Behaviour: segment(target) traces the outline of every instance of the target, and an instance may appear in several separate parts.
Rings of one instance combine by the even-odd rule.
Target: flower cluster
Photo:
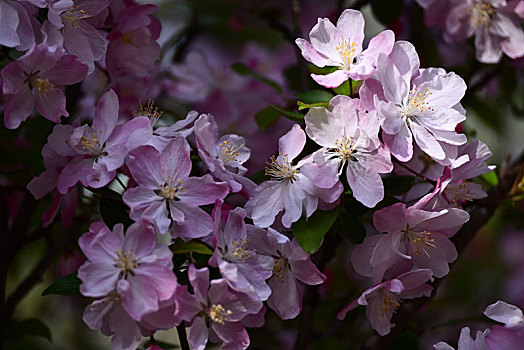
[[[375,331],[384,336],[394,326],[390,321],[402,300],[431,295],[433,278],[444,278],[458,253],[451,239],[470,218],[464,207],[471,201],[487,196],[479,185],[467,180],[494,170],[484,163],[492,154],[482,141],[470,142],[456,127],[467,118],[461,103],[467,87],[462,78],[441,68],[422,68],[415,47],[407,41],[396,41],[391,30],[377,34],[364,49],[364,18],[359,11],[345,10],[334,26],[327,18],[319,19],[307,39],[295,40],[305,59],[318,67],[336,67],[328,75],[312,74],[314,81],[328,89],[360,81],[358,93],[333,96],[329,102],[310,105],[302,123],[280,122],[276,130],[288,129],[278,140],[278,153],[270,156],[267,151],[274,136],[257,139],[247,131],[241,136],[231,132],[223,115],[215,116],[192,111],[172,125],[152,103],[132,111],[142,97],[159,94],[150,86],[158,68],[160,23],[152,16],[157,6],[117,0],[2,1],[0,44],[28,52],[2,69],[2,90],[5,98],[4,125],[17,129],[35,108],[39,114],[56,123],[42,150],[46,170],[30,182],[27,188],[37,199],[54,192],[53,202],[44,216],[44,225],[51,224],[61,205],[62,225],[67,226],[75,215],[79,195],[104,196],[106,189],[127,207],[129,220],[110,227],[97,219],[79,239],[79,245],[87,260],[78,270],[81,294],[94,300],[83,313],[86,325],[112,337],[113,349],[133,349],[159,329],[189,327],[188,342],[195,349],[204,349],[209,341],[222,344],[224,349],[246,349],[250,343],[246,327],[262,327],[267,306],[283,319],[294,319],[301,311],[301,284],[320,285],[327,279],[309,258],[312,252],[293,236],[298,222],[314,225],[313,213],[341,209],[348,200],[368,211],[372,220],[371,234],[352,250],[351,259],[355,272],[371,279],[373,285],[337,314],[340,319],[359,305],[366,306],[366,315]],[[245,80],[237,75],[222,76],[196,51],[187,55],[187,62],[170,67],[170,74],[178,79],[176,83],[164,82],[170,96],[184,96],[195,103],[214,102],[227,105],[235,103],[235,93],[248,88]],[[89,122],[61,123],[61,116],[68,116],[65,94],[59,87],[80,83],[85,95],[77,112]],[[388,196],[383,181],[399,175],[418,177],[420,186],[401,196]],[[506,323],[500,333],[523,323],[498,306],[487,311],[488,316]],[[512,40],[499,34],[497,43],[509,55],[517,55]],[[252,121],[238,113],[229,122],[250,131]],[[265,163],[265,181],[256,181],[256,164]],[[38,8],[47,8],[47,18],[41,24],[34,15]],[[268,100],[281,102],[264,84]],[[496,326],[485,340],[496,342]],[[498,6],[489,5],[495,18]]]

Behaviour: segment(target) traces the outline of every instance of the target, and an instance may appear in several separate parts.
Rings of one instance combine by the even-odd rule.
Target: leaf
[[[351,92],[350,85],[349,87],[350,82],[351,81],[347,80],[346,81],[339,86],[340,87],[333,88],[333,91],[338,95],[344,95],[349,96]]]
[[[21,321],[12,320],[8,323],[5,335],[6,339],[18,339],[29,336],[40,337],[48,339],[50,341],[52,341],[52,335],[50,330],[44,322],[39,319],[35,318],[32,318]]]
[[[375,17],[382,23],[387,25],[392,23],[403,11],[403,0],[375,0],[370,3],[372,11]]]
[[[203,243],[199,242],[195,240],[191,240],[187,242],[176,241],[173,245],[169,246],[173,254],[179,254],[196,253],[206,255],[212,255],[213,251],[209,247]]]
[[[79,288],[82,282],[77,276],[77,271],[69,275],[63,277],[56,280],[47,288],[43,291],[41,295],[44,296],[55,294],[62,295],[80,295]]]
[[[341,210],[339,214],[335,223],[335,227],[337,231],[341,236],[349,241],[354,244],[361,244],[366,236],[366,231],[364,225],[358,220],[356,216],[351,213],[346,212],[345,210]]]
[[[316,252],[320,245],[324,236],[334,223],[339,211],[338,207],[328,211],[324,211],[318,210],[307,219],[303,217],[298,221],[293,224],[292,229],[294,236],[301,247],[310,254]]]
[[[281,93],[282,91],[280,85],[276,82],[252,70],[247,66],[243,63],[238,62],[231,65],[232,70],[241,75],[248,76],[253,78],[273,88],[279,92]]]
[[[391,196],[398,196],[403,194],[407,192],[414,184],[415,178],[410,176],[391,176],[383,179],[384,187],[384,194]]]
[[[333,94],[327,91],[323,90],[309,90],[311,91],[306,91],[298,94],[298,98],[301,100],[306,104],[323,103],[321,102],[329,103],[330,100],[334,97]]]
[[[281,107],[274,105],[269,105],[273,108],[280,113],[286,118],[296,122],[302,122],[304,119],[304,115],[300,113],[288,111],[284,109]]]
[[[330,103],[324,102],[309,104],[307,104],[301,101],[297,101],[298,109],[299,110],[307,109],[315,107],[319,107],[328,108],[329,104]]]
[[[276,122],[280,117],[280,113],[270,106],[267,107],[261,110],[255,115],[255,119],[259,127],[259,128],[262,132],[266,130],[269,126]]]
[[[491,172],[481,175],[481,178],[490,185],[490,186],[495,187],[498,185],[498,179],[497,175],[495,171],[491,171]]]
[[[268,178],[266,177],[265,173],[265,170],[261,170],[257,172],[248,176],[248,178],[257,184],[259,184]]]
[[[107,226],[111,228],[118,223],[122,223],[126,228],[132,224],[132,221],[129,217],[128,213],[129,209],[127,205],[122,201],[121,195],[116,192],[112,190],[107,188],[101,189],[89,189],[95,193],[102,194],[99,203],[99,210],[102,217]]]

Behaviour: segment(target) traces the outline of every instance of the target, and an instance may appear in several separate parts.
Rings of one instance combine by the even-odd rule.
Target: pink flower
[[[135,223],[130,226],[124,236],[124,228],[122,224],[116,224],[112,231],[102,222],[96,222],[91,224],[88,232],[80,237],[79,242],[80,247],[88,260],[78,269],[78,276],[82,281],[80,292],[85,296],[98,298],[107,296],[116,291],[121,304],[126,313],[134,320],[139,321],[146,314],[159,310],[159,302],[170,299],[177,286],[177,281],[172,269],[172,254],[166,245],[157,244],[154,231],[150,226],[143,223]]]
[[[346,9],[339,18],[335,27],[327,18],[319,18],[317,23],[310,32],[311,43],[303,39],[296,39],[296,43],[302,51],[304,58],[318,67],[333,66],[339,68],[335,72],[324,75],[311,74],[314,80],[321,85],[330,88],[339,86],[348,79],[363,80],[371,76],[375,72],[377,59],[380,53],[388,55],[391,51],[395,40],[394,33],[390,30],[383,31],[371,40],[367,49],[363,51],[364,31],[364,19],[360,11]]]
[[[218,126],[212,116],[203,114],[199,118],[195,123],[195,133],[198,152],[204,163],[215,177],[223,181],[227,182],[233,192],[239,192],[244,188],[248,193],[252,192],[256,186],[252,181],[242,176],[247,170],[242,164],[249,159],[250,151],[245,145],[245,141],[243,137],[233,134],[225,135],[218,139]]]
[[[445,22],[445,38],[450,41],[462,41],[474,35],[477,60],[484,63],[495,63],[500,61],[503,52],[512,59],[524,56],[524,32],[519,22],[524,18],[524,14],[517,9],[521,1],[517,0],[466,0],[462,1],[452,1],[451,7]]]
[[[111,0],[64,0],[60,1],[49,1],[48,19],[52,26],[46,28],[48,32],[57,31],[61,32],[63,38],[56,38],[63,41],[63,46],[68,53],[74,55],[89,67],[88,74],[92,73],[95,69],[94,62],[98,61],[103,57],[106,52],[107,44],[105,39],[96,28],[97,24],[93,17],[102,17],[98,24],[102,25],[108,11],[106,10]],[[51,33],[47,36],[56,35],[56,33]]]
[[[294,238],[292,241],[284,235],[271,228],[263,229],[252,225],[248,225],[248,247],[255,251],[260,256],[272,257],[272,274],[268,284],[272,291],[271,295],[268,300],[268,306],[274,310],[283,319],[293,319],[301,312],[301,292],[297,280],[309,285],[317,285],[323,283],[326,278],[311,261],[309,256],[299,245]]]
[[[66,102],[64,93],[55,86],[62,85],[71,85],[84,79],[87,73],[87,67],[74,56],[65,54],[64,50],[58,47],[49,47],[43,43],[32,47],[21,57],[16,61],[9,63],[1,72],[3,80],[3,92],[6,98],[6,103],[4,113],[4,125],[10,129],[16,129],[30,114],[33,107],[44,117],[56,123],[60,123],[60,116],[70,116],[65,108]]]
[[[466,90],[466,85],[462,78],[453,73],[447,73],[442,69],[438,68],[419,69],[419,58],[413,46],[407,42],[396,42],[389,57],[383,54],[378,57],[376,79],[367,79],[361,90],[366,107],[370,108],[369,104],[374,104],[379,116],[384,119],[382,126],[383,132],[383,141],[395,157],[404,162],[410,160],[413,154],[413,138],[421,150],[436,160],[443,160],[448,156],[441,143],[458,146],[466,143],[466,136],[455,132],[456,125],[466,119],[459,104]]]
[[[273,262],[273,258],[258,254],[256,248],[248,247],[249,241],[244,220],[245,212],[242,208],[237,208],[229,212],[227,220],[222,230],[220,219],[221,213],[220,206],[215,207],[215,230],[213,239],[215,247],[214,253],[209,261],[210,265],[219,268],[220,273],[227,282],[230,288],[236,291],[250,295],[255,300],[263,301],[267,300],[271,293],[271,289],[265,282],[272,274]]]
[[[60,193],[65,193],[79,182],[88,187],[98,188],[103,187],[114,179],[117,169],[121,167],[129,150],[148,142],[151,137],[151,128],[147,117],[136,118],[117,126],[119,105],[117,96],[113,90],[109,90],[98,101],[92,126],[85,125],[75,128],[65,144],[61,147],[57,145],[58,152],[67,155],[73,153],[74,157],[64,168],[60,174],[58,182],[58,189]]]
[[[303,167],[303,173],[316,185],[323,188],[329,188],[335,185],[347,164],[346,173],[347,181],[353,192],[354,197],[368,207],[373,207],[384,198],[384,190],[382,180],[379,173],[389,173],[393,168],[388,150],[381,143],[378,137],[380,122],[375,112],[367,113],[358,99],[352,99],[346,96],[336,96],[330,102],[328,109],[319,107],[311,108],[305,117],[307,135],[323,148],[312,157],[318,167],[307,166]]]
[[[419,202],[407,209],[405,204],[398,203],[375,212],[373,218],[374,227],[380,232],[387,232],[386,236],[381,234],[367,237],[362,244],[355,247],[351,257],[353,265],[358,273],[365,276],[373,276],[375,284],[381,281],[385,275],[392,276],[400,272],[408,271],[413,264],[418,268],[428,268],[432,270],[435,277],[442,277],[449,272],[449,264],[457,258],[457,251],[450,239],[469,218],[469,214],[464,210],[456,208],[451,208],[433,212],[420,209],[425,202]]]
[[[524,344],[524,316],[522,310],[515,306],[498,300],[497,302],[488,306],[483,314],[497,322],[504,323],[504,327],[497,325],[493,326],[490,331],[486,336],[486,342],[491,350],[518,349]]]
[[[227,184],[222,182],[214,182],[211,175],[207,174],[202,177],[188,177],[191,170],[191,163],[189,146],[185,138],[177,138],[170,141],[161,152],[149,145],[139,147],[130,152],[126,163],[132,175],[138,186],[128,189],[123,195],[124,202],[131,208],[130,216],[134,221],[143,218],[152,222],[159,233],[166,233],[172,224],[172,235],[188,238],[204,237],[212,232],[213,226],[210,215],[198,206],[214,203],[218,199],[222,199],[229,193]]]
[[[209,281],[209,272],[207,268],[197,269],[194,265],[190,265],[188,271],[189,280],[193,290],[193,294],[189,293],[187,286],[180,286],[175,293],[176,310],[175,316],[180,322],[183,320],[191,323],[188,335],[188,342],[194,350],[204,350],[209,338],[217,340],[222,344],[222,348],[226,350],[241,349],[246,349],[250,342],[248,334],[242,323],[242,319],[249,315],[258,313],[262,305],[246,295],[229,290],[227,282],[223,279]]]
[[[292,165],[293,160],[301,153],[306,141],[306,135],[299,125],[295,124],[290,131],[279,139],[279,156],[271,158],[271,162],[265,172],[274,179],[262,183],[255,189],[245,206],[246,212],[256,226],[265,227],[272,225],[277,214],[283,210],[282,224],[288,228],[301,217],[304,212],[307,218],[317,209],[319,200],[329,204],[337,201],[343,189],[339,181],[331,187],[324,189],[315,186],[300,170],[302,166],[312,160],[301,160],[296,165]]]
[[[403,299],[413,299],[424,295],[430,297],[433,287],[425,282],[432,281],[432,271],[428,269],[420,269],[402,274],[393,279],[378,284],[368,289],[358,298],[345,307],[337,314],[337,318],[341,320],[344,319],[348,311],[355,309],[359,305],[366,306],[366,316],[370,322],[372,327],[382,336],[388,334],[395,325],[390,322],[392,316],[400,305]]]
[[[35,6],[42,7],[46,6],[45,0],[35,0],[31,1],[17,0],[0,0],[0,21],[2,24],[0,27],[0,46],[13,47],[20,51],[25,51],[31,48],[36,41],[35,34],[35,29],[39,28],[40,24],[36,18],[38,10]]]
[[[475,340],[473,340],[470,334],[470,327],[462,327],[460,335],[458,342],[458,346],[457,350],[490,350],[487,345],[485,341],[485,336],[490,330],[481,331],[477,331]],[[432,346],[436,350],[454,350],[454,348],[444,342],[440,342]]]

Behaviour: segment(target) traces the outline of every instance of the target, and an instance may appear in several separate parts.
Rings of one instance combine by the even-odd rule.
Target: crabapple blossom
[[[220,204],[215,210],[215,230],[213,239],[215,246],[215,250],[209,261],[209,264],[219,268],[220,273],[227,282],[230,288],[236,291],[250,295],[256,300],[264,301],[267,300],[271,293],[271,288],[264,282],[272,275],[273,259],[270,257],[258,254],[257,249],[248,247],[249,241],[247,237],[246,225],[244,221],[245,215],[244,209],[239,208],[229,211],[228,218],[222,230],[220,221],[221,211]]]
[[[475,340],[471,338],[469,327],[462,327],[460,334],[457,350],[490,350],[486,343],[485,336],[490,330],[481,331],[477,331]],[[444,342],[440,342],[432,346],[434,350],[454,350],[454,348],[448,344]]]
[[[75,128],[63,147],[55,146],[60,149],[59,153],[66,155],[74,154],[73,158],[64,168],[60,174],[58,181],[58,191],[63,194],[67,192],[80,181],[86,187],[100,188],[106,185],[115,178],[117,169],[121,167],[129,150],[147,142],[151,137],[151,130],[149,121],[146,117],[136,118],[117,126],[119,104],[117,96],[113,90],[109,90],[98,101],[93,121],[92,126],[85,125]]]
[[[490,350],[519,349],[524,343],[524,316],[522,310],[515,306],[498,300],[497,302],[488,306],[484,312],[484,315],[496,321],[504,324],[504,326],[496,325],[492,327],[486,336],[486,342]]]
[[[21,122],[25,121],[30,114],[33,107],[45,118],[59,124],[61,116],[70,116],[66,110],[66,99],[64,93],[56,86],[63,85],[72,85],[84,79],[87,73],[87,66],[82,63],[73,55],[67,55],[63,49],[57,46],[50,47],[45,44],[33,45],[21,58],[8,64],[1,72],[3,93],[6,98],[4,114],[4,125],[10,129],[17,129]]]
[[[501,58],[503,53],[513,59],[524,56],[524,32],[520,24],[524,18],[524,13],[517,11],[520,0],[469,0],[459,1],[453,0],[448,15],[445,20],[445,38],[449,41],[462,41],[473,36],[476,50],[475,55],[478,61],[485,63],[497,63]]]
[[[444,160],[447,156],[446,152],[441,143],[458,146],[466,143],[466,136],[455,132],[456,125],[467,118],[461,113],[460,101],[464,95],[467,86],[460,77],[453,73],[447,73],[441,68],[419,69],[419,59],[414,47],[409,42],[396,42],[389,57],[383,54],[378,57],[376,79],[370,79],[366,80],[360,92],[367,109],[376,109],[379,117],[383,119],[382,127],[383,131],[382,136],[384,142],[394,156],[401,161],[405,162],[411,159],[413,155],[413,137],[418,146],[431,157],[436,160]]]
[[[364,18],[358,10],[345,9],[339,18],[335,27],[327,18],[320,18],[309,34],[311,42],[298,38],[296,42],[306,60],[319,67],[332,66],[337,67],[337,71],[324,75],[311,74],[314,80],[321,85],[330,88],[337,87],[348,79],[363,80],[373,75],[375,71],[378,57],[380,53],[388,55],[391,51],[395,40],[394,33],[390,30],[383,31],[375,37],[371,39],[367,49],[363,51],[364,31]]]
[[[332,187],[323,189],[316,186],[300,171],[301,167],[311,162],[312,160],[303,159],[293,166],[292,163],[302,150],[306,141],[306,135],[299,125],[295,124],[290,131],[279,139],[279,153],[278,157],[271,156],[271,161],[266,168],[266,174],[272,177],[272,180],[264,182],[256,188],[245,205],[245,209],[248,217],[252,218],[255,225],[261,227],[267,227],[273,224],[278,213],[284,211],[281,221],[284,226],[288,228],[301,217],[303,213],[308,217],[317,209],[320,200],[326,203],[333,203],[338,200],[343,189],[340,182],[336,182]]]
[[[187,238],[205,237],[213,231],[213,225],[210,215],[198,206],[214,203],[216,199],[223,199],[228,193],[228,187],[226,183],[213,181],[212,176],[208,174],[201,177],[189,177],[191,166],[189,145],[184,138],[175,138],[169,142],[161,152],[149,145],[141,146],[130,152],[126,163],[133,178],[139,186],[128,189],[123,195],[124,202],[131,208],[130,216],[134,221],[142,217],[152,222],[159,233],[165,233],[172,225],[172,235]]]
[[[374,282],[378,283],[386,276],[394,277],[395,273],[402,272],[414,265],[418,268],[428,268],[432,270],[435,277],[444,277],[449,271],[449,264],[457,258],[457,250],[449,238],[454,235],[463,224],[469,220],[469,215],[466,211],[456,208],[445,209],[438,211],[427,211],[420,208],[426,203],[424,201],[407,208],[405,204],[398,203],[375,212],[373,218],[374,227],[380,232],[388,232],[385,235],[381,234],[367,237],[362,244],[355,247],[351,257],[354,268],[361,275],[373,277]]]
[[[218,126],[212,116],[203,114],[199,118],[195,123],[195,133],[198,152],[205,165],[215,177],[225,182],[227,182],[233,192],[239,192],[244,188],[248,192],[252,192],[256,186],[252,181],[242,176],[247,170],[242,164],[249,159],[250,151],[245,145],[245,138],[233,134],[225,135],[218,139]]]
[[[228,283],[223,279],[209,281],[209,272],[207,268],[198,269],[191,264],[188,270],[189,281],[193,289],[193,293],[189,293],[187,286],[179,286],[175,293],[176,310],[174,316],[179,322],[185,321],[191,324],[188,334],[188,342],[194,350],[203,350],[209,338],[218,340],[222,345],[222,349],[246,349],[250,343],[249,336],[241,321],[245,316],[258,313],[262,305],[245,294],[234,292],[228,289]]]
[[[379,173],[389,173],[393,168],[389,153],[378,138],[378,133],[380,122],[374,111],[367,114],[359,99],[352,99],[346,96],[336,96],[330,101],[328,109],[321,107],[311,108],[305,117],[307,135],[323,148],[312,157],[314,161],[320,167],[304,167],[303,173],[311,180],[314,185],[324,188],[330,188],[335,185],[345,166],[347,181],[353,192],[354,197],[368,207],[373,207],[384,198],[384,190],[382,180]]]
[[[251,225],[247,225],[248,239],[248,248],[252,248],[256,252],[258,256],[264,256],[271,257],[272,261],[272,275],[268,282],[267,282],[272,291],[268,301],[268,306],[274,310],[282,319],[293,319],[301,312],[301,292],[297,280],[309,285],[317,285],[323,283],[326,278],[311,261],[309,256],[299,245],[295,239],[291,241],[284,235],[271,228],[264,229]]]
[[[366,306],[366,316],[375,330],[382,336],[388,334],[395,325],[390,322],[391,318],[399,306],[403,299],[411,299],[425,295],[429,297],[433,288],[427,281],[433,281],[432,276],[432,271],[428,269],[418,269],[400,275],[390,280],[378,284],[365,291],[360,297],[349,304],[345,307],[337,314],[337,318],[341,320],[345,318],[347,312],[361,305]]]
[[[34,30],[41,26],[35,17],[38,11],[37,7],[45,7],[46,3],[45,0],[26,1],[0,0],[0,24],[0,45],[8,47],[14,47],[19,51],[24,51],[31,48],[37,38],[38,32]]]

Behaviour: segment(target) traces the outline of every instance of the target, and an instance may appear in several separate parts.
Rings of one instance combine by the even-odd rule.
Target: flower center
[[[129,273],[133,274],[133,269],[139,266],[136,256],[132,249],[128,252],[123,249],[119,250],[115,250],[117,257],[112,260],[115,262],[115,267],[121,269],[120,274],[125,277]]]
[[[222,160],[224,163],[231,162],[235,162],[239,163],[242,162],[236,158],[241,155],[240,154],[239,150],[245,145],[243,144],[239,145],[235,145],[230,141],[224,141],[219,144],[220,151],[218,155],[218,158]]]
[[[160,111],[157,106],[156,108],[154,105],[154,100],[149,99],[147,105],[143,106],[140,101],[139,104],[139,108],[135,109],[132,113],[133,117],[138,117],[145,116],[149,118],[151,123],[152,128],[153,127],[163,114],[163,111]]]
[[[182,185],[182,180],[178,179],[176,181],[170,176],[169,178],[165,180],[164,184],[160,185],[161,191],[157,194],[165,199],[167,199],[174,200],[178,198],[178,196],[181,192],[185,191],[184,187]]]
[[[284,278],[284,272],[288,265],[287,259],[282,256],[278,258],[274,258],[274,265],[272,271],[272,277],[275,277],[280,279],[281,283],[285,283]]]
[[[422,232],[414,232],[407,226],[406,229],[402,231],[404,234],[403,240],[408,240],[411,247],[415,254],[415,255],[419,255],[423,252],[429,257],[428,249],[437,247],[432,243],[436,240],[432,238],[431,232],[424,231]]]
[[[120,38],[123,43],[129,45],[134,45],[133,41],[134,37],[134,32],[126,32]]]
[[[491,4],[481,1],[477,1],[471,9],[469,9],[470,15],[470,23],[475,30],[482,27],[486,27],[490,24],[491,20],[491,16],[495,10]]]
[[[223,325],[227,321],[228,321],[229,317],[232,313],[232,311],[231,310],[227,310],[220,304],[212,304],[208,312],[208,314],[211,320],[218,323]]]
[[[348,70],[350,69],[350,66],[353,61],[353,59],[355,55],[356,46],[358,46],[358,44],[349,41],[342,38],[342,40],[337,44],[336,49],[342,61],[343,67],[343,69]]]
[[[228,250],[226,247],[226,252],[224,255],[225,259],[231,262],[238,262],[243,263],[252,256],[253,250],[249,250],[247,246],[249,242],[249,239],[244,240],[240,239],[239,241],[233,241],[231,246]]]
[[[426,98],[432,94],[427,87],[423,92],[420,92],[420,87],[417,86],[413,89],[409,91],[407,103],[402,103],[401,108],[401,115],[404,116],[409,117],[421,114],[426,115],[426,110],[434,111],[434,109],[430,107],[426,101],[425,102]]]
[[[61,15],[61,16],[64,20],[69,21],[70,25],[75,29],[79,29],[85,32],[87,31],[85,29],[81,27],[81,25],[80,21],[87,18],[92,17],[83,10],[78,8],[77,5],[74,5],[66,12]]]
[[[470,193],[470,188],[472,184],[467,182],[463,182],[459,183],[449,183],[446,187],[444,191],[445,196],[449,203],[457,206],[461,206],[465,204],[469,201],[476,199],[476,197]]]
[[[275,156],[270,156],[270,162],[266,162],[267,166],[265,169],[265,175],[270,176],[274,180],[284,180],[289,182],[293,182],[297,179],[296,175],[300,172],[296,169],[295,169],[287,159],[288,154],[285,154],[280,162]]]
[[[390,318],[396,311],[400,305],[402,301],[394,294],[388,291],[384,290],[383,290],[381,295],[382,299],[381,312],[382,317],[385,317]]]
[[[102,147],[96,134],[92,126],[86,128],[83,135],[80,140],[80,149],[94,158],[97,158],[101,156],[107,155],[107,152],[103,152],[103,147]],[[100,130],[100,137],[102,133]]]
[[[44,79],[33,76],[29,79],[30,85],[30,86],[34,88],[45,98],[47,93],[55,88],[54,84],[50,83],[48,79]]]

